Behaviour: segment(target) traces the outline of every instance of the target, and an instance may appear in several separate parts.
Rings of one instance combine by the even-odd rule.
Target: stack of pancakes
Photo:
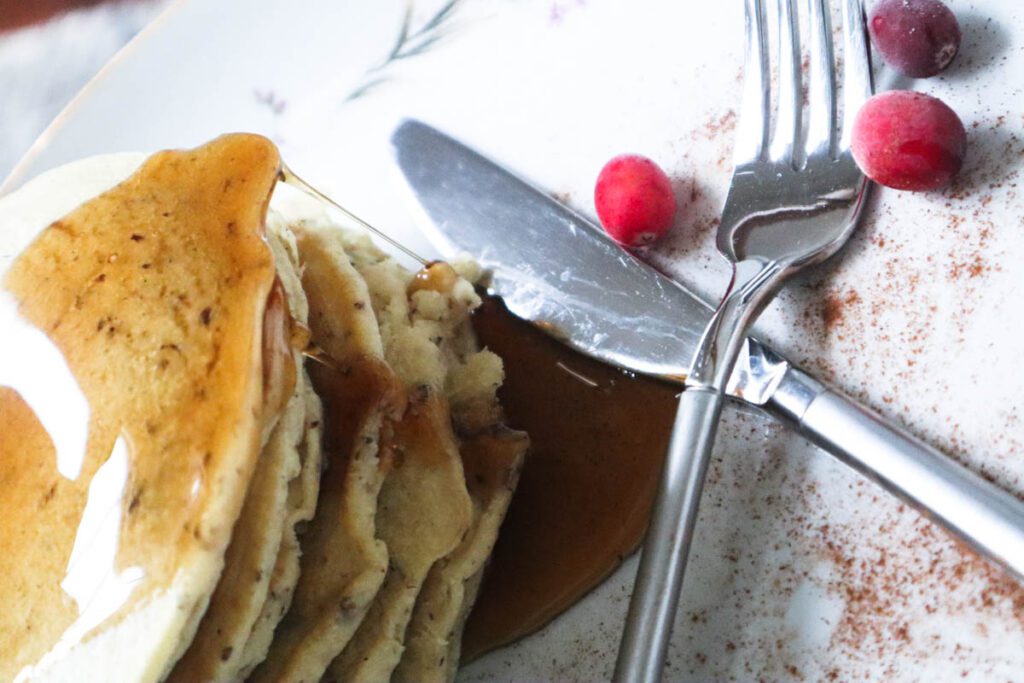
[[[281,169],[273,143],[256,135],[229,135],[194,150],[92,158],[49,172],[0,202],[0,566],[0,680],[237,681],[446,681],[455,677],[460,635],[514,488],[528,439],[506,427],[495,393],[504,377],[500,359],[477,345],[468,316],[478,304],[473,264],[434,264],[414,274],[376,248],[368,238],[333,226],[315,207],[268,209]]]

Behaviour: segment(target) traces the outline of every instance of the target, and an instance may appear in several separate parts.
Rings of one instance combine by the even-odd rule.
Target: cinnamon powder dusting
[[[812,453],[769,423],[732,413],[725,415],[702,499],[701,518],[666,673],[666,680],[777,681],[958,680],[1024,682],[1013,648],[1024,642],[1024,588],[928,519],[819,451]],[[1008,491],[1024,494],[1024,406],[999,383],[999,373],[1012,372],[1011,343],[992,336],[993,325],[1015,326],[1022,320],[1008,278],[1021,261],[1024,212],[1018,184],[1024,164],[1024,115],[983,104],[967,120],[970,152],[955,184],[938,193],[875,192],[842,256],[791,282],[761,322],[791,360],[870,406]],[[722,106],[696,118],[674,147],[682,176],[695,179],[682,228],[660,245],[665,269],[715,295],[724,270],[714,247],[714,230],[728,184],[736,113]],[[963,65],[977,57],[981,44],[998,36],[998,29],[976,23],[965,32]],[[963,81],[956,86],[961,114],[971,112]],[[595,639],[579,649],[580,660],[591,653]],[[632,575],[621,590],[624,613]],[[990,387],[1001,401],[980,401]]]
[[[825,297],[822,306],[822,317],[826,330],[830,331],[836,327],[841,325],[847,308],[860,302],[860,297],[856,290],[850,289],[844,294],[829,293]]]
[[[712,114],[701,126],[697,128],[690,134],[693,139],[703,138],[709,140],[723,136],[732,134],[735,128],[737,121],[737,115],[734,109],[729,109],[720,115]]]

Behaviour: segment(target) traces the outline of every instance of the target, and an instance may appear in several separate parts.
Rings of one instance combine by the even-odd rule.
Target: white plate
[[[44,169],[92,153],[192,145],[227,130],[253,130],[273,136],[294,169],[417,250],[429,251],[398,197],[386,138],[400,117],[413,114],[450,131],[592,214],[591,187],[600,164],[615,153],[633,150],[653,157],[674,175],[685,209],[660,259],[709,297],[722,288],[725,266],[713,252],[714,218],[728,180],[730,140],[738,96],[742,3],[591,0],[460,0],[438,26],[403,46],[417,53],[367,73],[384,59],[399,33],[405,2],[179,0],[90,84],[39,141],[4,186],[9,190]],[[761,418],[731,412],[727,416],[705,495],[695,551],[670,655],[671,680],[1023,680],[1024,593],[920,518],[826,456]],[[878,193],[845,256],[790,287],[765,317],[764,332],[789,355],[1018,493],[1024,491],[1024,437],[1021,369],[1023,310],[1019,302],[1024,258],[1024,200],[1016,185],[1024,157],[1023,12],[1016,1],[953,2],[965,29],[964,49],[949,74],[917,86],[950,102],[968,125],[971,147],[965,171],[956,188],[940,194]],[[462,680],[601,680],[610,675],[635,563],[631,562],[546,630],[464,668]],[[412,30],[428,24],[439,2],[416,0]],[[348,96],[376,78],[382,81],[353,100]]]

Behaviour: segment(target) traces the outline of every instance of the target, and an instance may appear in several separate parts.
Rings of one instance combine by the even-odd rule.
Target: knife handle
[[[982,555],[1007,569],[1019,580],[1024,580],[1024,502],[973,472],[862,405],[823,384],[796,368],[790,368],[764,407],[772,414],[795,427],[797,431],[943,526]]]

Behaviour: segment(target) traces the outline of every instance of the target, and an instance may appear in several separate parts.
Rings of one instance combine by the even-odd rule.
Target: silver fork
[[[620,683],[652,683],[660,678],[694,530],[698,504],[730,376],[750,326],[789,276],[836,253],[852,234],[869,185],[854,163],[849,144],[854,115],[873,90],[861,0],[842,0],[844,48],[842,122],[838,120],[830,0],[803,0],[809,15],[808,119],[805,133],[803,123],[802,58],[797,0],[777,0],[778,92],[774,131],[772,125],[771,71],[766,0],[745,0],[746,57],[743,95],[734,151],[735,168],[717,235],[717,248],[733,265],[731,281],[697,349],[679,406],[660,488],[639,567],[614,677]]]

